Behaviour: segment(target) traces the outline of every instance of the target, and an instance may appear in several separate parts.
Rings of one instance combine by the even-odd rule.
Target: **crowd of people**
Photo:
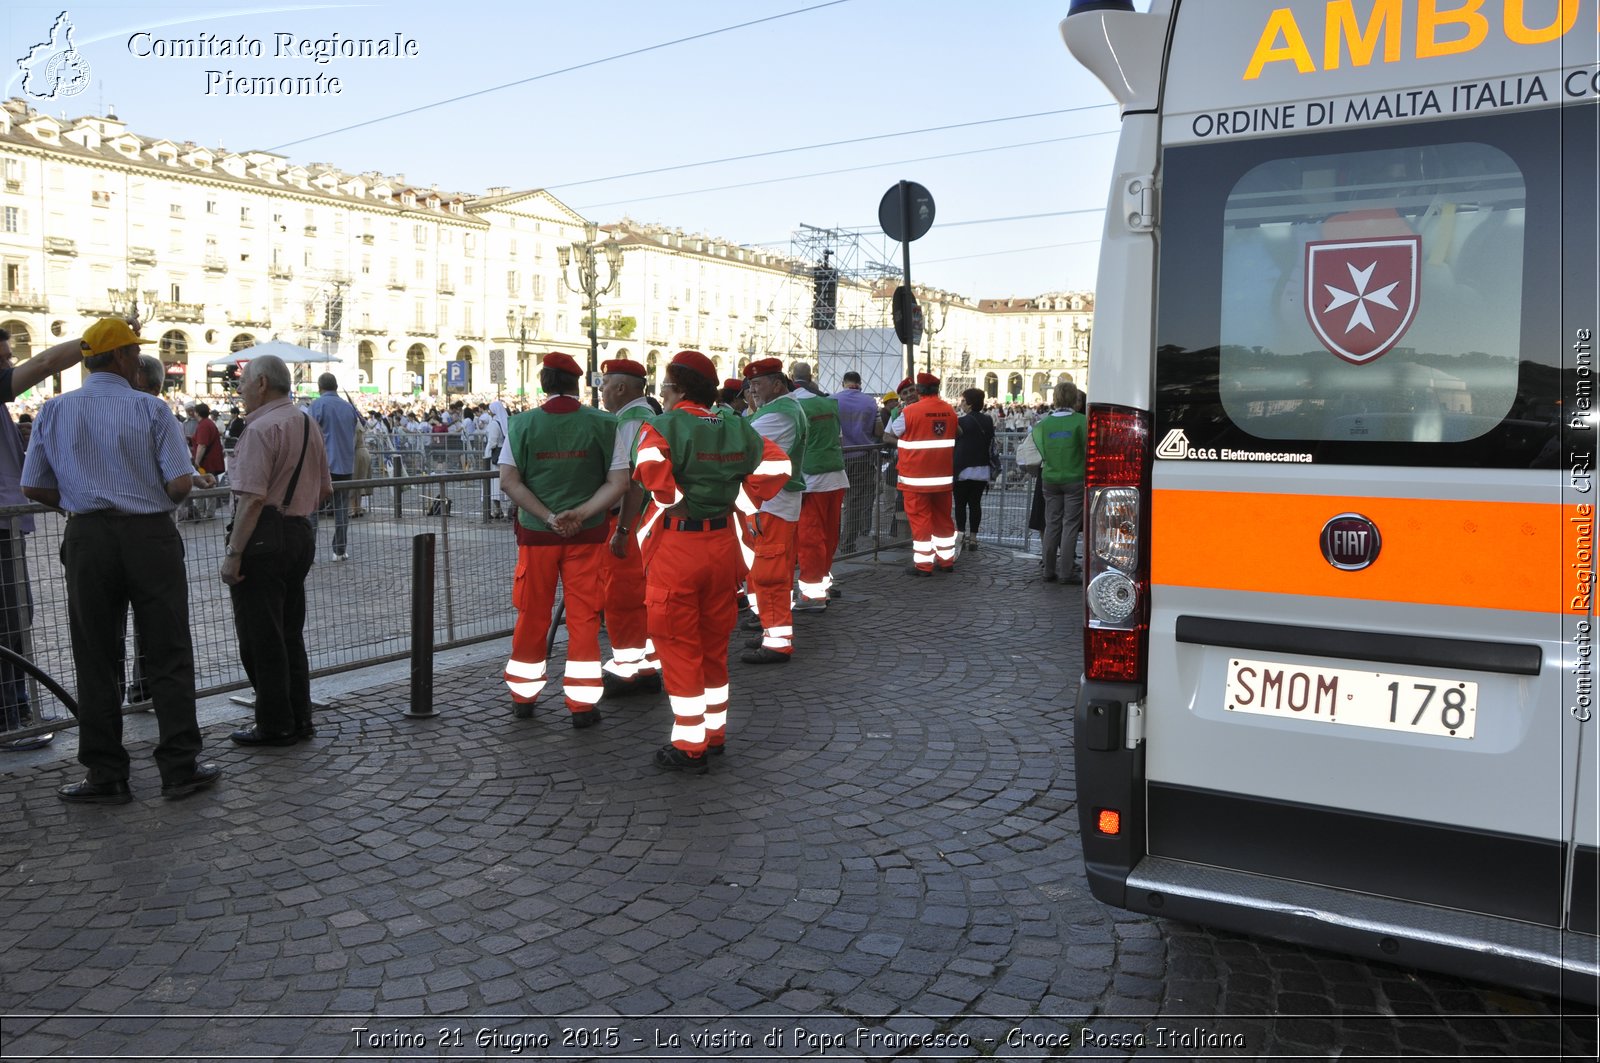
[[[162,734],[154,752],[165,798],[183,797],[214,785],[222,771],[201,761],[181,538],[174,523],[194,487],[226,481],[233,508],[219,577],[232,598],[241,662],[255,690],[255,722],[229,736],[239,746],[292,746],[315,737],[304,634],[306,577],[315,559],[314,515],[331,506],[335,521],[332,560],[348,559],[350,497],[338,485],[368,475],[373,455],[403,452],[395,437],[455,435],[499,477],[494,516],[512,519],[519,551],[511,582],[518,616],[504,676],[514,717],[526,718],[554,676],[547,666],[555,591],[563,593],[568,648],[559,681],[567,717],[579,731],[599,724],[603,699],[667,692],[672,731],[652,759],[660,768],[698,774],[727,749],[729,636],[737,625],[749,633],[739,660],[755,666],[788,664],[796,651],[795,612],[824,613],[838,593],[830,569],[839,549],[871,530],[873,492],[848,489],[879,474],[884,444],[894,446],[890,469],[912,534],[912,577],[954,573],[960,544],[976,549],[984,491],[997,468],[996,425],[1027,418],[1047,511],[1046,577],[1078,532],[1085,434],[1077,388],[1063,383],[1050,411],[986,409],[982,391],[969,389],[952,408],[932,374],[918,373],[878,401],[851,371],[831,396],[816,385],[809,364],[756,359],[735,379],[717,380],[714,364],[698,351],[682,351],[668,364],[658,398],[647,393],[646,369],[626,358],[604,363],[601,410],[579,401],[580,367],[565,353],[543,357],[540,404],[458,400],[440,408],[344,396],[328,373],[309,406],[295,402],[288,365],[268,354],[250,360],[226,417],[202,401],[171,406],[162,398],[160,365],[128,322],[109,318],[15,369],[0,332],[0,400],[82,359],[86,382],[37,409],[24,436],[8,413],[0,427],[0,498],[31,500],[68,514],[62,552],[79,707],[81,780],[59,787],[64,801],[118,803],[131,800],[129,759],[121,740],[125,627],[131,606],[142,674]],[[0,633],[9,649],[32,620],[26,585],[11,578],[28,526],[0,536]],[[29,724],[25,685],[17,668],[0,659],[0,699],[7,731]],[[612,651],[601,656],[602,622]]]

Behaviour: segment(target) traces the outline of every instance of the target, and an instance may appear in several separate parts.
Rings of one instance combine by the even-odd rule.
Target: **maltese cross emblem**
[[[1412,236],[1354,240],[1309,242],[1306,247],[1306,288],[1305,309],[1311,328],[1325,348],[1338,357],[1357,365],[1372,361],[1395,347],[1414,321],[1420,299],[1421,237]]]

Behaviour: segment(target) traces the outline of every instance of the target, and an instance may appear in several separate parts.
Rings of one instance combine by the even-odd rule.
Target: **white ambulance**
[[[1600,984],[1596,886],[1600,876],[1600,723],[1594,719],[1594,567],[1600,163],[1600,0],[1153,0],[1145,13],[1126,0],[1076,0],[1061,28],[1069,49],[1121,102],[1122,130],[1101,253],[1094,334],[1086,515],[1085,674],[1076,713],[1075,757],[1085,862],[1095,896],[1112,905],[1595,1002]]]

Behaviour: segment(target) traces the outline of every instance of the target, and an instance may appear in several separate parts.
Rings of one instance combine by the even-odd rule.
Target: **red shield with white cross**
[[[1415,319],[1420,296],[1421,236],[1309,242],[1306,246],[1306,314],[1314,334],[1331,353],[1354,364],[1370,363],[1394,347],[1403,337]]]

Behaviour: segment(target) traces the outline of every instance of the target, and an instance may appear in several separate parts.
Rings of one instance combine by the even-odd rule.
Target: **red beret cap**
[[[602,363],[602,372],[606,374],[614,373],[633,376],[643,379],[647,379],[647,373],[645,367],[636,361],[628,359],[612,359]]]
[[[552,352],[545,355],[541,362],[542,366],[582,377],[583,372],[579,365],[570,355],[560,352]]]
[[[777,358],[765,358],[749,362],[743,370],[744,379],[752,379],[759,376],[772,375],[784,375],[784,368],[782,360]]]
[[[914,381],[912,377],[906,377],[896,387],[896,392],[905,390],[914,386]]]
[[[717,382],[716,368],[713,362],[701,352],[692,350],[683,350],[673,357],[671,364],[684,366],[713,382]]]
[[[920,386],[940,386],[940,378],[928,373],[918,373],[916,377],[916,383]]]
[[[744,385],[744,381],[737,378],[731,378],[723,381],[723,385],[724,390],[741,391]]]

